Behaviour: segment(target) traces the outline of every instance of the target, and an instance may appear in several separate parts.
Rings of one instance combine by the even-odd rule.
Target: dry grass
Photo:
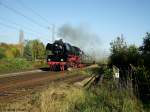
[[[84,102],[84,92],[82,90],[74,88],[75,87],[70,87],[67,85],[64,84],[62,85],[58,87],[58,84],[56,88],[56,85],[52,87],[50,87],[45,91],[41,93],[41,100],[40,98],[41,103],[40,107],[42,112],[68,112],[72,109],[76,107],[75,106],[74,104],[77,104],[79,102]]]
[[[0,111],[7,110],[15,110],[11,112],[19,112],[19,110],[23,110],[23,112],[29,112],[27,111],[34,112],[139,112],[143,111],[141,103],[136,99],[133,95],[126,91],[112,90],[113,89],[110,90],[106,87],[97,88],[92,90],[88,90],[76,88],[76,87],[60,83],[62,84],[52,84],[46,89],[39,93],[34,94],[29,98],[24,99],[24,100],[5,105],[5,106],[1,104],[0,107]]]
[[[118,89],[114,86],[114,83],[110,81],[106,81],[101,87],[92,88],[89,90],[87,90],[83,88],[78,88],[72,85],[70,85],[62,83],[54,83],[50,85],[49,86],[49,87],[43,90],[39,93],[35,93],[29,97],[17,102],[3,106],[1,103],[0,107],[1,111],[6,108],[9,109],[16,109],[20,108],[26,110],[22,112],[29,112],[27,111],[34,112],[144,112],[142,105],[132,93],[130,90],[122,90]],[[72,71],[73,74],[85,74],[90,71],[89,68],[88,70]],[[13,112],[19,112],[17,110]]]
[[[30,104],[26,99],[23,100],[11,103],[0,103],[0,112],[29,112],[30,108],[31,110],[32,108],[31,102]]]

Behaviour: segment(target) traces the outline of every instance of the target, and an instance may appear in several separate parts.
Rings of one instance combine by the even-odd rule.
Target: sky
[[[123,35],[128,44],[134,44],[138,46],[142,44],[143,37],[145,36],[146,32],[150,32],[150,0],[0,0],[0,42],[14,43],[18,42],[19,35],[19,31],[21,28],[24,32],[24,37],[26,40],[39,38],[38,39],[45,43],[51,40],[51,30],[46,27],[52,27],[52,24],[55,24],[57,30],[61,25],[66,24],[70,24],[76,26],[83,25],[87,27],[89,31],[97,35],[101,39],[100,45],[102,50],[107,52],[110,48],[109,43],[117,37],[123,34]],[[13,10],[14,8],[17,13],[17,15]]]

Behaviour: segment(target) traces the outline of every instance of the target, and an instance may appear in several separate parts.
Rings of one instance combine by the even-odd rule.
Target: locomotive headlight
[[[51,61],[51,59],[48,59],[48,61]]]
[[[64,61],[62,58],[61,61]]]

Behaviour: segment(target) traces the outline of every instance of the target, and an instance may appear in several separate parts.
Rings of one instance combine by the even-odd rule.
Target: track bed
[[[51,83],[55,83],[62,82],[69,83],[69,84],[85,79],[83,78],[87,78],[89,76],[79,75],[73,75],[68,72],[69,71],[59,72],[55,72],[45,71],[47,72],[34,73],[30,73],[22,75],[13,76],[0,78],[0,101],[2,102],[6,102],[6,99],[8,102],[13,100],[14,99],[25,96],[34,92],[39,91],[46,87]]]

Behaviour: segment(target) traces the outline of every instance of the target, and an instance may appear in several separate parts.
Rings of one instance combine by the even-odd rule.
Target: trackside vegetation
[[[1,59],[0,62],[0,72],[3,73],[1,72],[6,72],[7,71],[12,72],[16,71],[21,70],[31,69],[32,67],[30,63],[30,61],[29,63],[26,59],[20,58],[3,58],[5,59]]]
[[[0,74],[7,73],[15,72],[19,72],[23,71],[36,69],[38,68],[47,67],[46,63],[44,62],[46,61],[41,60],[43,61],[28,61],[27,59],[23,58],[4,58],[0,60]]]
[[[119,69],[120,76],[119,80],[120,80],[121,87],[126,88],[128,85],[129,79],[132,84],[132,88],[136,97],[140,99],[143,103],[143,104],[147,106],[147,108],[150,108],[150,69],[150,33],[146,33],[145,37],[143,38],[143,42],[141,46],[138,47],[134,45],[128,45],[125,41],[123,37],[118,37],[113,41],[110,43],[111,47],[111,55],[110,55],[108,64],[111,68],[114,65],[118,67]]]
[[[139,112],[143,111],[141,103],[137,100],[135,96],[129,92],[125,90],[120,91],[114,88],[109,89],[111,88],[109,87],[113,85],[112,84],[108,84],[106,87],[106,83],[104,87],[104,85],[99,88],[97,88],[93,90],[86,90],[73,87],[60,87],[58,88],[54,86],[54,88],[52,87],[49,88],[45,91],[41,93],[41,97],[40,105],[41,111],[45,112],[49,112],[51,110],[59,112]]]
[[[20,101],[11,103],[6,105],[5,108],[6,109],[10,108],[17,109],[17,107],[21,107],[23,109],[27,111],[38,112],[144,112],[143,104],[136,97],[132,92],[130,89],[119,89],[116,85],[116,83],[111,79],[113,78],[108,77],[108,74],[104,77],[104,79],[102,85],[97,86],[99,85],[92,86],[88,89],[82,88],[64,83],[52,83],[46,88],[39,92],[33,93],[30,98],[28,97]],[[91,70],[98,70],[97,66],[96,68],[91,68],[79,70],[75,71],[82,75],[84,74],[85,76],[85,73],[90,74],[91,72],[93,73],[95,72]],[[106,73],[111,73],[110,69],[109,71],[105,71]],[[4,107],[2,108],[0,109],[4,109]],[[102,69],[105,70],[107,69]]]
[[[0,43],[0,73],[16,72],[19,71],[28,70],[41,67],[46,66],[45,59],[45,47],[43,43],[38,40],[27,40],[23,45],[17,44],[12,44]]]

